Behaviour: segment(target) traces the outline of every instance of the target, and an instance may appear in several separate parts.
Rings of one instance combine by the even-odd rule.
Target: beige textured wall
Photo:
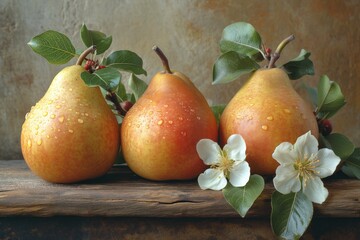
[[[316,70],[316,77],[307,77],[302,80],[315,86],[320,75],[326,73],[330,78],[339,82],[349,103],[333,121],[335,131],[342,132],[351,138],[356,144],[360,145],[360,62],[360,29],[357,25],[360,21],[360,2],[356,0],[340,0],[272,1],[254,0],[250,1],[230,0],[197,0],[140,0],[76,1],[70,0],[58,1],[34,0],[28,1],[0,0],[0,159],[18,159],[22,158],[19,142],[20,131],[24,116],[31,106],[41,98],[54,76],[63,66],[51,66],[42,58],[34,54],[26,44],[32,37],[48,29],[52,29],[65,33],[71,37],[76,46],[82,46],[79,39],[79,30],[83,21],[89,28],[99,30],[114,36],[111,50],[128,49],[136,52],[144,59],[144,67],[148,72],[147,83],[161,67],[159,60],[150,48],[155,44],[159,45],[167,55],[172,67],[183,72],[189,76],[211,103],[226,103],[243,83],[246,78],[242,78],[237,82],[224,85],[211,86],[212,66],[219,53],[218,44],[223,28],[232,22],[245,21],[252,23],[261,34],[265,43],[274,48],[282,39],[293,32],[297,39],[287,47],[283,56],[283,60],[296,56],[302,47],[311,51]],[[299,87],[301,83],[294,84]]]

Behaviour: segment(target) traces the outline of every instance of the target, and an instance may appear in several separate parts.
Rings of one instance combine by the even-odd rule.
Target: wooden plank
[[[136,217],[201,217],[239,217],[232,208],[228,205],[219,191],[204,191],[200,189],[195,181],[152,182],[140,178],[135,175],[125,166],[116,166],[106,175],[98,179],[70,185],[48,183],[33,175],[22,160],[14,160],[10,161],[0,161],[0,216],[85,216]],[[315,210],[315,216],[326,217],[350,217],[355,218],[360,217],[360,181],[348,179],[326,179],[325,184],[330,193],[329,197],[323,205],[314,204]],[[274,190],[270,178],[266,184],[265,190],[249,212],[247,217],[268,217],[270,213],[270,202],[271,194]]]
[[[59,239],[104,239],[108,240],[121,239],[141,240],[162,239],[178,239],[182,240],[207,239],[221,239],[232,240],[245,239],[274,240],[278,239],[272,232],[269,219],[265,218],[248,218],[244,219],[234,218],[144,218],[86,217],[58,216],[49,218],[29,217],[12,217],[0,218],[0,239],[34,239],[38,240]],[[332,218],[314,218],[309,227],[301,239],[336,239],[359,240],[360,232],[360,218],[348,218],[344,219]]]

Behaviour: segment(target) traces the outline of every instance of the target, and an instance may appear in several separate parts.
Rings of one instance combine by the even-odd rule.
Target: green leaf
[[[228,26],[223,30],[222,37],[220,41],[220,48],[222,53],[225,53],[229,51],[234,51],[240,54],[248,56],[253,59],[259,52],[264,56],[261,50],[262,43],[261,38],[259,34],[251,24],[243,22],[238,22],[232,24]]]
[[[282,66],[288,74],[289,78],[293,80],[299,79],[300,78],[305,75],[314,75],[314,67],[313,63],[309,58],[311,54],[312,53],[305,51],[307,50],[302,49],[299,55],[294,59],[290,61]]]
[[[122,102],[127,100],[127,95],[126,90],[124,84],[123,84],[120,82],[117,89],[116,93],[117,99],[118,97],[119,102]]]
[[[106,64],[107,58],[105,57],[104,56],[101,60],[100,65],[101,65],[105,66]]]
[[[116,119],[118,124],[120,125],[123,121],[123,119],[124,117],[117,114],[115,114]]]
[[[317,88],[318,92],[317,104],[318,108],[321,108],[324,103],[329,92],[331,87],[331,82],[328,77],[327,75],[322,75],[320,78]]]
[[[336,82],[332,81],[325,75],[323,75],[320,79],[318,86],[318,107],[317,112],[320,118],[329,118],[335,114],[339,109],[345,105],[345,99],[340,87]]]
[[[99,42],[100,43],[95,44],[97,48],[96,47],[96,52],[97,54],[101,54],[105,52],[110,46],[112,42],[112,36],[110,36],[106,38]]]
[[[108,91],[113,91],[117,89],[121,79],[121,75],[117,70],[110,68],[105,68],[98,70],[93,73],[92,74],[86,71],[85,71],[81,73],[81,77],[87,85],[91,87],[98,86]]]
[[[128,84],[130,89],[131,89],[134,95],[136,101],[140,98],[147,88],[147,84],[142,80],[137,77],[133,74],[131,74],[129,80]]]
[[[242,217],[244,217],[255,201],[259,197],[262,192],[264,188],[264,180],[261,176],[257,175],[252,175],[249,180],[247,184],[243,187],[233,187],[230,183],[223,189],[223,193],[226,200]]]
[[[129,101],[134,104],[136,103],[136,99],[134,94],[133,93],[129,93],[127,94],[128,98],[128,102]]]
[[[231,51],[223,54],[217,59],[214,65],[213,70],[213,84],[223,83],[227,83],[238,79],[241,75],[249,73],[254,71],[260,68],[260,67],[255,61],[248,57],[233,51]]]
[[[116,51],[111,53],[108,57],[106,61],[106,66],[129,72],[138,75],[142,74],[147,75],[147,73],[143,68],[143,62],[141,58],[135,53],[131,51],[127,50],[119,50],[121,51]]]
[[[354,151],[355,147],[353,143],[345,136],[339,133],[333,133],[331,134],[325,137],[325,138],[327,142],[331,147],[331,148],[337,156],[344,160],[348,158]]]
[[[321,134],[319,134],[319,144],[321,148],[325,147],[331,149],[332,149],[331,146],[331,144],[327,141],[326,137]]]
[[[45,58],[49,63],[58,65],[67,63],[69,61],[76,55],[76,51],[69,38],[65,35],[61,33],[54,31],[50,30],[43,33],[32,38],[28,44],[33,50],[35,52]]]
[[[356,148],[352,154],[346,159],[342,168],[342,171],[347,175],[350,177],[355,177],[358,179],[360,179],[360,148]]]
[[[215,116],[217,123],[218,125],[220,121],[220,118],[226,106],[224,103],[223,105],[219,105],[211,106],[211,109]]]
[[[88,30],[85,24],[83,24],[81,30],[81,38],[86,47],[89,47],[93,45],[96,45],[96,52],[97,54],[101,54],[107,50],[110,46],[112,42],[112,36],[107,37],[104,33],[97,31],[92,30]]]
[[[312,203],[301,191],[296,193],[291,193],[284,195],[276,191],[272,194],[271,203],[272,208],[271,217],[271,224],[273,231],[276,235],[285,239],[299,239],[303,235],[310,223],[313,215],[313,207]]]

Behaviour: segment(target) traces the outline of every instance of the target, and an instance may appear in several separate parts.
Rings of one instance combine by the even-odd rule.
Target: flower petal
[[[250,168],[248,162],[244,161],[233,166],[233,167],[230,171],[230,175],[229,180],[231,184],[235,187],[242,187],[246,185],[249,180],[250,176]]]
[[[208,169],[203,173],[199,175],[198,179],[198,183],[201,189],[205,190],[206,189],[219,190],[223,189],[227,185],[227,181],[225,177],[223,172],[221,170],[213,169],[209,168],[211,169]]]
[[[225,152],[226,152],[229,159],[236,161],[244,161],[246,157],[246,145],[245,141],[241,135],[237,134],[233,134],[228,138],[227,143],[223,148]]]
[[[315,170],[317,171],[316,175],[317,175],[321,178],[327,177],[333,174],[341,160],[333,151],[327,148],[322,148],[324,149],[320,149],[317,155],[317,157],[319,161]]]
[[[280,165],[276,170],[276,175],[273,181],[274,186],[277,191],[283,194],[287,194],[291,192],[296,192],[300,191],[301,187],[301,183],[299,178],[298,176],[298,172],[294,169],[293,165]]]
[[[196,148],[197,152],[200,157],[204,162],[207,165],[214,165],[220,162],[220,155],[221,149],[217,143],[209,139],[202,139],[197,143]]]
[[[318,177],[314,176],[312,179],[308,179],[306,182],[306,185],[303,184],[303,193],[307,196],[309,200],[315,203],[322,204],[326,199],[328,195],[328,191],[324,186],[322,180]]]
[[[297,152],[299,158],[301,159],[305,159],[309,158],[312,154],[316,154],[318,151],[318,142],[316,138],[313,135],[312,136],[310,131],[308,131],[308,132],[299,137],[298,138],[295,143],[294,146],[294,148]]]
[[[296,159],[297,157],[296,153],[293,148],[293,146],[291,143],[287,142],[283,142],[276,147],[272,155],[272,156],[278,163],[283,164],[289,164],[293,163]]]

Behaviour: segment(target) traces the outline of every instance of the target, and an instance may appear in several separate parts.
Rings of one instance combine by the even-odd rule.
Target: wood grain
[[[89,217],[93,216],[116,217],[165,217],[169,218],[186,217],[198,217],[202,218],[213,217],[240,217],[236,212],[228,205],[219,191],[204,191],[200,189],[195,181],[152,182],[140,178],[135,175],[125,166],[114,166],[109,173],[102,177],[94,180],[68,185],[48,183],[33,175],[22,160],[14,160],[12,161],[0,161],[0,217],[7,216],[80,216]],[[323,205],[314,204],[316,217],[337,217],[356,218],[360,217],[360,181],[348,179],[325,179],[325,185],[331,194]],[[247,217],[268,217],[270,213],[270,202],[271,194],[274,190],[270,178],[266,184],[265,190],[248,213]]]

